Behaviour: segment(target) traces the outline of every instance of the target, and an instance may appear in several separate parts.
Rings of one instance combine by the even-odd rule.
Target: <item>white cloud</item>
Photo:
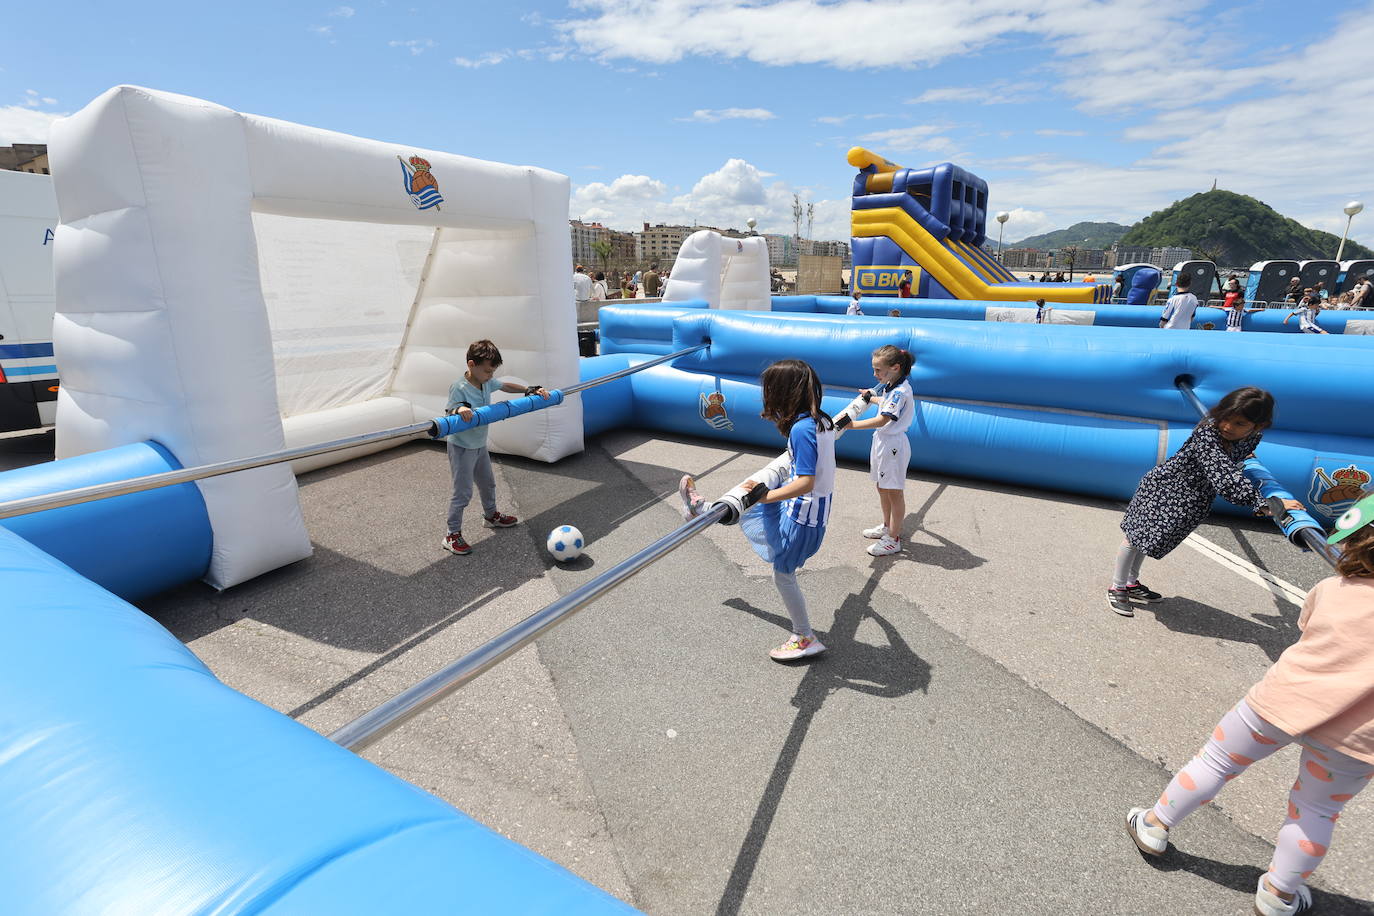
[[[946,124],[927,124],[873,132],[860,136],[859,141],[873,146],[881,151],[894,152],[904,152],[920,150],[943,155],[954,149],[954,143],[949,137],[943,135],[951,126]]]
[[[1079,137],[1086,136],[1087,132],[1083,130],[1047,129],[1038,129],[1033,132],[1038,136],[1051,137]]]
[[[407,48],[412,56],[418,56],[435,46],[435,42],[431,39],[420,39],[418,40],[394,40],[387,42],[390,47]]]
[[[849,120],[854,115],[845,115],[841,116],[820,116],[815,119],[818,123],[834,125],[842,124]]]
[[[508,59],[512,55],[508,50],[498,52],[487,52],[476,58],[455,57],[452,62],[462,68],[472,69],[499,64]]]
[[[751,120],[774,120],[777,116],[770,111],[760,108],[728,108],[724,109],[696,109],[690,117],[675,119],[680,121],[703,122],[712,123],[724,120],[738,119]]]
[[[333,34],[332,26],[324,25],[313,25],[309,27],[309,31],[321,36],[326,37],[332,36]]]
[[[583,15],[554,23],[555,29],[589,55],[606,58],[628,58],[657,63],[673,62],[694,55],[746,59],[767,65],[824,64],[845,69],[892,67],[911,69],[932,66],[950,55],[963,54],[997,40],[1004,33],[1024,30],[1033,23],[1035,8],[1059,4],[1057,0],[1028,0],[1024,3],[997,0],[955,5],[941,0],[763,0],[745,5],[725,0],[580,0],[573,9]],[[913,48],[913,36],[919,36],[919,54]]]
[[[47,143],[51,125],[57,118],[66,116],[67,113],[36,110],[37,104],[51,104],[56,101],[48,98],[32,96],[19,105],[0,106],[0,145],[8,146],[17,143]]]
[[[356,10],[348,6],[339,6],[327,14],[331,17],[348,19],[354,17]]]
[[[575,189],[570,212],[585,220],[594,220],[616,229],[629,230],[639,229],[643,221],[743,229],[749,217],[758,220],[758,232],[792,233],[792,195],[799,190],[743,159],[733,158],[696,181],[689,192],[670,195],[666,182],[643,175],[624,175],[609,184],[595,182]],[[849,236],[849,198],[815,201],[814,237],[846,240]]]

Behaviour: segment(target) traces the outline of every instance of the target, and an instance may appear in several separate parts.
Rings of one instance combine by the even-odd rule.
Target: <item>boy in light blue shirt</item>
[[[483,505],[483,524],[491,528],[505,528],[518,524],[518,518],[500,512],[497,508],[494,475],[487,446],[488,430],[486,424],[454,433],[447,437],[447,447],[453,486],[447,521],[448,533],[442,541],[443,548],[456,555],[463,556],[470,554],[472,549],[462,536],[462,517],[471,497],[475,479]],[[539,386],[524,387],[512,382],[499,382],[494,379],[495,371],[503,362],[500,352],[491,340],[479,340],[470,345],[466,353],[467,371],[450,386],[446,414],[456,414],[465,421],[471,420],[475,409],[489,405],[492,393],[499,390],[510,393],[537,394],[548,400],[550,392]]]

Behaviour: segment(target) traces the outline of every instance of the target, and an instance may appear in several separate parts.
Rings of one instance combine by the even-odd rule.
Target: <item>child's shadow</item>
[[[1235,891],[1253,895],[1263,871],[1257,867],[1222,862],[1190,854],[1171,846],[1163,857],[1141,855],[1142,859],[1159,871],[1184,871]],[[1374,913],[1374,905],[1345,895],[1317,888],[1314,893],[1313,912],[1319,911],[1325,916],[1369,916]]]
[[[888,568],[886,564],[874,570],[860,591],[847,596],[837,611],[830,630],[817,633],[830,652],[811,658],[791,702],[799,710],[784,742],[734,864],[716,911],[719,916],[738,913],[749,887],[760,854],[815,714],[831,692],[847,688],[881,698],[897,698],[918,690],[927,693],[933,667],[916,654],[892,624],[872,609],[872,598],[883,572]],[[762,610],[741,599],[729,599],[725,605],[753,615],[788,631],[792,625],[788,617]],[[873,645],[857,640],[858,629],[865,618],[874,621],[886,636],[886,645]]]
[[[1163,602],[1147,606],[1145,610],[1152,612],[1158,621],[1174,632],[1255,644],[1265,652],[1273,662],[1301,635],[1296,623],[1296,608],[1293,616],[1253,614],[1248,617],[1239,617],[1193,599],[1181,597],[1168,597]]]

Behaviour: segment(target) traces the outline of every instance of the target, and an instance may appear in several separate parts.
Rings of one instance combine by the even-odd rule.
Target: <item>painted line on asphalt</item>
[[[1296,606],[1301,607],[1305,601],[1306,593],[1296,586],[1271,574],[1194,532],[1187,537],[1184,542],[1194,549],[1244,578],[1264,587],[1273,595],[1288,601]]]

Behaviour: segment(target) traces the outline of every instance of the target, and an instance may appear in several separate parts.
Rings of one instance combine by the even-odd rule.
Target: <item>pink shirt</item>
[[[1263,718],[1292,736],[1305,736],[1355,758],[1374,764],[1374,579],[1332,577],[1319,582],[1308,594],[1297,623],[1303,634],[1249,691],[1246,701]]]

